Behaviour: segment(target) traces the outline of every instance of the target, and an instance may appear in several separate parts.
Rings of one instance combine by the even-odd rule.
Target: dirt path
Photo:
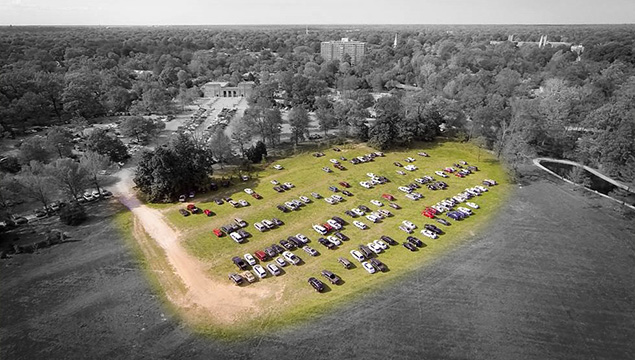
[[[112,190],[122,204],[129,208],[140,222],[147,233],[156,243],[164,249],[169,262],[178,276],[188,289],[184,300],[172,299],[180,307],[205,309],[211,317],[222,323],[229,323],[236,319],[241,313],[254,311],[258,298],[268,295],[259,290],[237,287],[230,284],[223,284],[205,276],[205,264],[189,254],[180,244],[180,233],[169,226],[164,217],[158,210],[150,208],[139,201],[132,190],[133,186],[132,180],[133,168],[128,168],[120,171],[118,175],[120,180]]]

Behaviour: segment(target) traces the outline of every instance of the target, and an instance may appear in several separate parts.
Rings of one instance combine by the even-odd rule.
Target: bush
[[[60,221],[67,225],[75,226],[81,224],[87,217],[86,213],[83,207],[78,203],[71,203],[66,206],[60,208]]]

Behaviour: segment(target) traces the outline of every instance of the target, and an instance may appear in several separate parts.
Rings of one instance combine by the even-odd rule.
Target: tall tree
[[[253,130],[245,120],[239,119],[236,124],[231,135],[231,140],[240,150],[242,158],[245,158],[245,154],[246,146],[251,143],[252,139]]]
[[[122,162],[129,158],[130,156],[126,147],[120,139],[109,134],[108,131],[101,129],[94,130],[86,141],[87,149],[109,157],[112,162]]]
[[[231,149],[231,141],[222,129],[217,129],[212,135],[209,141],[209,145],[211,152],[216,160],[222,165],[229,159],[233,156]]]
[[[20,159],[23,164],[27,164],[33,161],[44,163],[48,162],[52,158],[51,153],[49,148],[48,143],[46,138],[41,136],[34,136],[26,139],[20,146]]]
[[[51,128],[47,133],[47,144],[50,149],[54,151],[60,158],[67,157],[71,155],[72,145],[72,140],[73,136],[71,132],[67,129],[63,127],[56,126]]]
[[[18,185],[19,193],[40,203],[44,208],[48,208],[52,198],[55,194],[57,190],[55,186],[51,186],[51,178],[46,170],[45,165],[36,161],[32,161],[22,167],[21,171],[15,176],[15,180]]]
[[[153,137],[159,134],[159,132],[165,128],[165,124],[163,122],[145,118],[141,116],[131,116],[125,118],[122,122],[120,128],[121,133],[126,136],[133,137],[140,143],[144,143]]]
[[[88,179],[95,187],[97,191],[101,193],[101,189],[100,182],[101,184],[102,171],[108,168],[111,163],[110,159],[106,156],[92,151],[86,151],[80,159],[80,164],[85,170],[87,174]]]
[[[81,166],[79,162],[66,158],[62,159],[59,159],[47,165],[46,171],[52,179],[68,195],[77,200],[88,184],[88,174],[85,168]]]
[[[291,129],[291,137],[297,146],[299,140],[303,140],[308,133],[308,129],[310,122],[308,113],[304,107],[300,106],[296,106],[290,111],[289,116],[289,122]]]

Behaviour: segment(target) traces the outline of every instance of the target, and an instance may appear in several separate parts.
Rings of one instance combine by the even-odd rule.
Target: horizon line
[[[212,27],[235,26],[299,26],[303,27],[308,26],[404,26],[614,26],[635,25],[635,23],[384,23],[380,24],[362,23],[337,23],[307,24],[303,23],[287,24],[282,23],[278,24],[255,24],[250,24],[0,24],[0,28],[13,27],[191,27],[208,26]]]

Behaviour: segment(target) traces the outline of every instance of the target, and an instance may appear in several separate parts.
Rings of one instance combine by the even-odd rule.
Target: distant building
[[[209,82],[203,85],[203,90],[205,97],[250,97],[252,93],[253,89],[255,83],[251,81],[242,82],[234,86],[229,86],[229,82]]]
[[[347,38],[343,38],[339,41],[330,41],[321,43],[321,55],[326,61],[337,60],[342,61],[345,54],[349,55],[351,60],[351,64],[359,63],[363,58],[365,54],[365,47],[366,43],[358,41],[352,41]]]

